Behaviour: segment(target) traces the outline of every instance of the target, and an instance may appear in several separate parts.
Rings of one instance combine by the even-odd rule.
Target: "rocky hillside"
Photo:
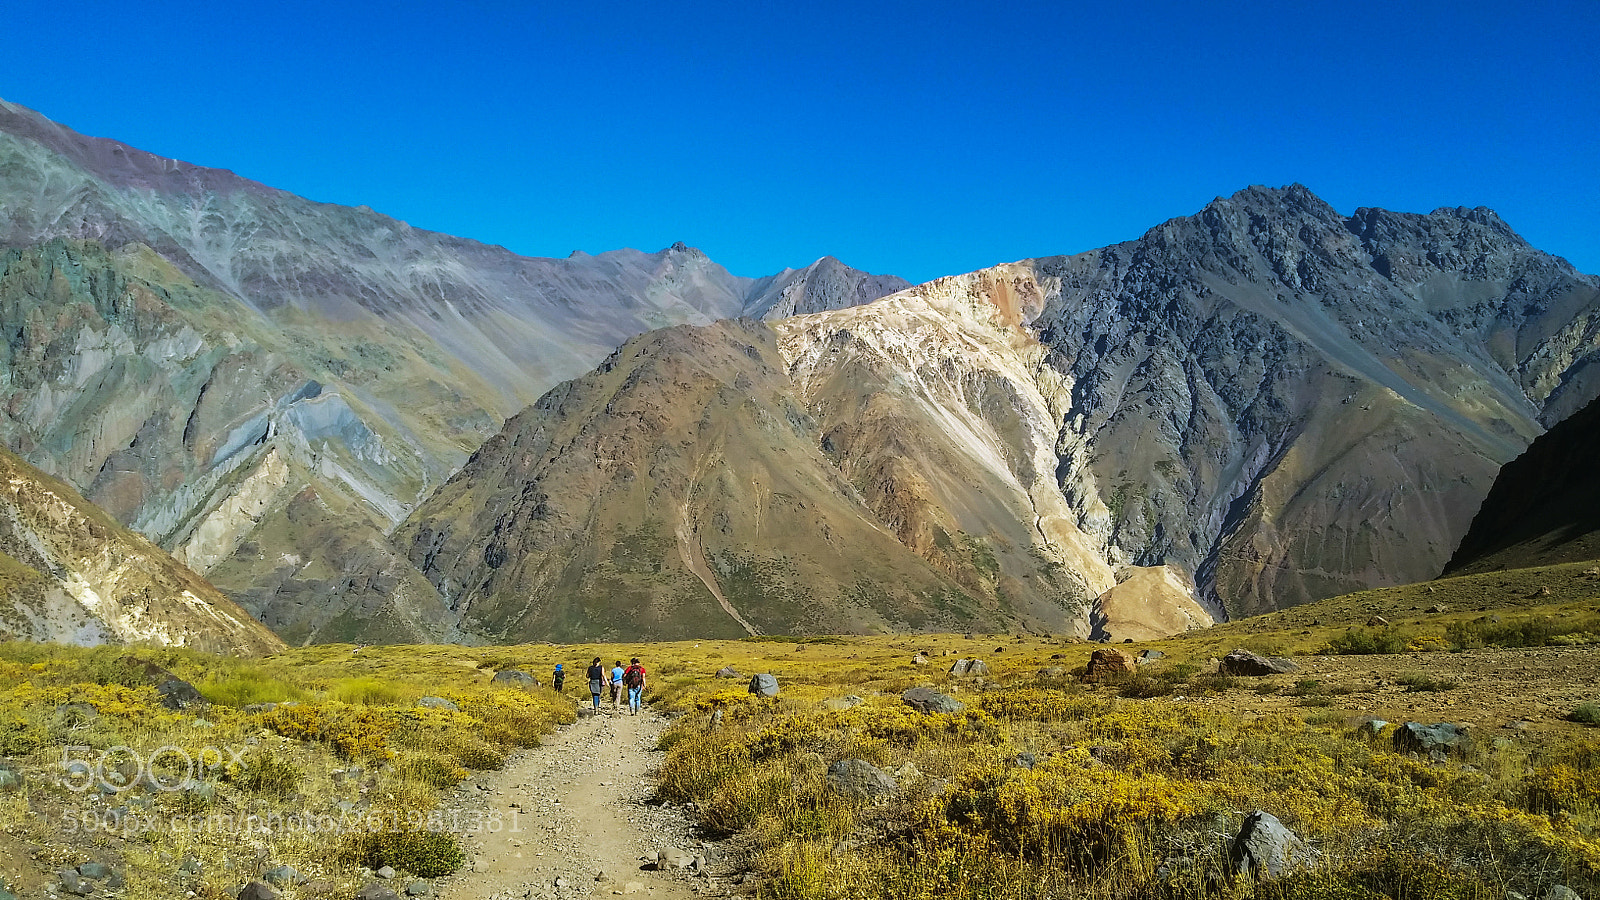
[[[1600,474],[1595,465],[1595,448],[1600,445],[1600,402],[1593,402],[1553,427],[1502,470],[1443,574],[1448,576],[1600,559]]]
[[[1444,564],[1503,462],[1585,398],[1600,320],[1600,283],[1528,245],[1488,209],[1445,209],[1424,216],[1364,209],[1346,218],[1301,187],[1247,190],[1127,243],[1076,256],[1026,261],[914,287],[876,302],[773,322],[781,363],[765,349],[765,329],[743,325],[759,379],[721,331],[652,336],[518,417],[401,529],[405,552],[450,602],[485,611],[475,626],[514,635],[518,609],[572,601],[601,616],[617,587],[558,575],[590,540],[647,522],[667,548],[705,548],[706,570],[667,589],[633,581],[622,607],[710,605],[738,573],[717,561],[745,552],[767,563],[763,584],[779,584],[772,567],[810,555],[840,533],[814,511],[836,506],[841,479],[869,522],[966,598],[948,605],[955,620],[1143,638],[1365,587],[1428,579]],[[900,583],[882,562],[831,551],[840,562],[819,577],[796,571],[817,608],[849,609],[854,582]],[[759,605],[765,596],[739,607],[742,616],[810,628],[810,618]],[[769,460],[778,452],[807,476],[774,498]],[[889,623],[912,604],[902,596],[877,607]],[[716,505],[696,499],[715,485]],[[786,528],[782,543],[761,532]]]
[[[48,641],[86,645],[126,643],[190,647],[216,653],[252,656],[283,650],[283,642],[201,578],[145,538],[121,526],[87,502],[70,487],[28,465],[8,451],[0,450],[0,625],[0,638]]]
[[[1363,208],[1345,218],[1300,185],[1282,189],[1251,188],[1151,230],[1138,240],[1077,256],[1037,260],[1027,265],[1043,301],[1029,324],[1048,348],[1050,365],[1072,384],[1073,406],[1061,432],[1061,485],[1090,531],[1104,538],[1114,561],[1174,564],[1195,575],[1201,597],[1234,616],[1371,586],[1428,579],[1444,564],[1500,467],[1543,429],[1592,397],[1591,370],[1600,333],[1600,281],[1528,245],[1489,209],[1442,209],[1423,216]]]
[[[371,210],[317,203],[214,169],[201,168],[75,132],[0,100],[0,328],[8,377],[0,391],[0,439],[177,555],[294,642],[338,639],[415,640],[463,637],[432,586],[389,546],[386,535],[510,416],[560,381],[584,373],[633,334],[674,323],[838,307],[906,286],[902,280],[857,272],[830,258],[762,279],[738,278],[682,243],[653,254],[624,250],[560,260],[527,258],[472,241],[415,229]]]

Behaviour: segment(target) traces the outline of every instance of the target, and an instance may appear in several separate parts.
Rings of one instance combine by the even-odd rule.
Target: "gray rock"
[[[762,697],[776,697],[779,693],[779,685],[775,676],[767,673],[754,675],[749,682],[748,693]]]
[[[396,870],[389,866],[385,865],[374,872],[377,877],[386,880],[392,879],[396,877]]]
[[[395,891],[381,882],[370,882],[356,894],[354,900],[400,900]]]
[[[24,784],[24,776],[19,768],[8,763],[0,763],[0,791],[7,791],[20,789]]]
[[[171,677],[158,684],[157,689],[162,705],[171,710],[178,711],[205,707],[210,705],[193,685],[177,677]]]
[[[56,872],[61,884],[61,888],[64,892],[77,896],[86,896],[94,891],[94,885],[86,879],[82,878],[75,869],[66,869]]]
[[[1136,658],[1137,662],[1143,664],[1164,658],[1165,654],[1160,651],[1152,649],[1148,649],[1141,652]]]
[[[742,677],[735,667],[729,666],[725,666],[716,672],[716,677],[727,679],[737,679]]]
[[[948,671],[949,676],[953,678],[986,676],[990,674],[989,667],[980,659],[970,659],[960,658],[952,665]]]
[[[1582,900],[1581,896],[1571,888],[1564,885],[1553,885],[1544,895],[1542,900]]]
[[[1309,866],[1315,859],[1315,853],[1306,846],[1302,840],[1271,814],[1257,809],[1247,817],[1230,847],[1230,861],[1236,874],[1276,878],[1296,869]]]
[[[296,885],[304,881],[304,877],[292,866],[286,864],[271,868],[262,873],[261,878],[269,884],[275,887],[284,887]]]
[[[109,877],[112,871],[109,866],[101,862],[94,861],[77,865],[76,870],[79,875],[85,878],[97,880],[103,880]]]
[[[421,698],[417,702],[417,706],[422,708],[439,709],[450,711],[459,711],[459,706],[455,703],[445,698],[433,696],[426,696]]]
[[[1221,660],[1218,671],[1225,675],[1255,677],[1300,672],[1300,667],[1291,660],[1283,657],[1263,657],[1242,648],[1233,651]]]
[[[237,896],[239,900],[279,900],[283,895],[277,890],[264,882],[257,880],[252,880],[244,886]]]
[[[527,688],[537,686],[539,681],[526,672],[514,669],[508,669],[495,673],[491,683],[498,686]]]
[[[928,714],[955,714],[964,711],[965,704],[947,695],[926,687],[917,687],[906,691],[901,696],[902,702],[920,712]]]
[[[1406,722],[1397,729],[1393,737],[1395,749],[1400,752],[1415,752],[1439,758],[1464,752],[1471,742],[1466,729],[1447,723],[1424,724],[1415,722]]]
[[[405,892],[407,896],[416,897],[428,897],[433,895],[432,885],[427,881],[418,879],[411,882],[407,885]]]
[[[887,799],[898,791],[898,784],[892,776],[862,759],[843,759],[829,766],[825,779],[830,788],[841,795],[863,800],[876,801]]]
[[[668,848],[658,851],[656,858],[656,869],[664,871],[690,868],[694,861],[694,857],[678,848]]]
[[[854,695],[846,695],[848,696],[832,698],[823,701],[823,705],[830,710],[840,711],[849,709],[862,704],[864,701],[861,697]]]

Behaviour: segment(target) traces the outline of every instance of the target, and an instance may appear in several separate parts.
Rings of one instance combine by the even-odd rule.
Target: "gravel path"
[[[439,895],[447,900],[508,900],[512,898],[579,900],[629,894],[659,900],[679,900],[723,892],[724,879],[710,874],[721,869],[719,847],[694,838],[683,811],[652,803],[654,784],[651,774],[664,755],[655,748],[667,721],[647,710],[639,715],[609,714],[580,718],[576,724],[562,727],[541,746],[518,755],[502,770],[464,783],[446,809],[461,824],[471,863],[461,873],[439,881]],[[689,867],[655,865],[659,851]]]

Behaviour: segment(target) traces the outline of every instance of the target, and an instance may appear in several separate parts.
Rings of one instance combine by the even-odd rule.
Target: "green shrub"
[[[1353,628],[1331,639],[1329,643],[1328,652],[1343,655],[1397,654],[1404,651],[1409,643],[1408,637],[1395,628],[1371,629],[1363,629]]]
[[[260,752],[251,757],[233,780],[244,790],[264,797],[283,798],[293,795],[302,782],[303,774],[294,763],[271,752]]]
[[[232,672],[213,674],[195,686],[206,700],[216,705],[240,708],[254,704],[273,703],[304,699],[305,691],[251,667]]]
[[[429,755],[405,755],[396,764],[396,769],[404,779],[426,785],[433,788],[442,789],[454,787],[469,777],[470,773],[454,761],[441,756]]]
[[[1600,705],[1592,701],[1588,701],[1578,704],[1566,717],[1571,721],[1588,726],[1600,726]]]
[[[348,854],[354,862],[373,869],[389,866],[416,876],[428,878],[441,877],[453,873],[463,865],[465,857],[456,838],[447,832],[409,829],[359,833],[353,836],[348,847]]]
[[[329,691],[330,698],[347,704],[367,706],[389,706],[408,705],[415,702],[419,694],[395,682],[368,677],[357,677],[343,680],[335,684]]]

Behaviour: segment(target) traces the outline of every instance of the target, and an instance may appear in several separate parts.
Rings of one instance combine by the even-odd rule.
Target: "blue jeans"
[[[601,681],[597,680],[591,679],[589,684],[592,695],[593,708],[597,710],[600,708],[601,697],[601,693],[603,689]]]
[[[628,689],[628,696],[630,709],[636,713],[640,708],[641,697],[643,686],[630,686]]]

